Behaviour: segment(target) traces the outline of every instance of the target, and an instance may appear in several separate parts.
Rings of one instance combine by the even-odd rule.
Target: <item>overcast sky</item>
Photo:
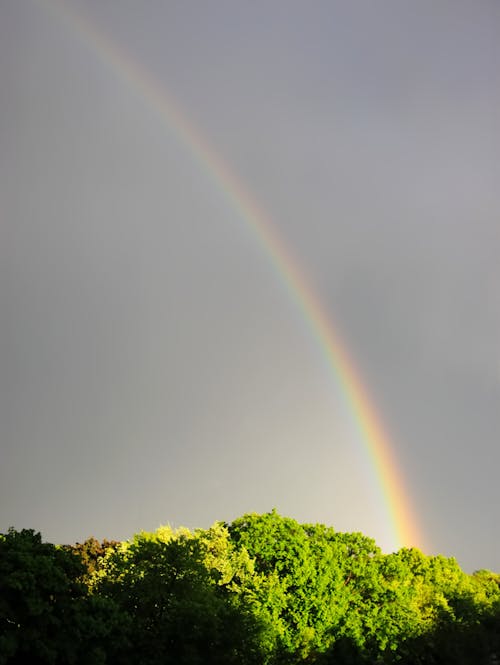
[[[342,336],[385,425],[424,538],[423,551],[454,556],[469,571],[480,568],[500,569],[500,532],[498,528],[500,439],[500,4],[495,0],[285,1],[87,0],[3,0],[0,4],[0,529],[34,527],[52,542],[75,542],[89,536],[123,539],[165,523],[195,527],[273,508],[300,521],[323,522],[345,531],[361,530],[387,548],[391,538],[386,515],[373,497],[372,474],[360,438],[317,345],[269,259],[235,209],[147,96],[114,68],[63,10],[73,7],[165,89],[272,218]]]

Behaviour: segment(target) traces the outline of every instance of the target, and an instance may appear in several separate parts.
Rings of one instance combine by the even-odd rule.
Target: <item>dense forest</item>
[[[453,558],[427,556],[414,548],[383,555],[373,540],[359,533],[341,533],[320,524],[302,524],[273,512],[266,514],[247,514],[228,524],[221,522],[204,531],[162,527],[153,533],[141,532],[126,542],[87,540],[72,546],[46,543],[36,531],[11,529],[0,537],[0,664],[72,664],[273,665],[302,663],[331,664],[489,664],[500,662],[500,575],[485,570],[466,575]]]

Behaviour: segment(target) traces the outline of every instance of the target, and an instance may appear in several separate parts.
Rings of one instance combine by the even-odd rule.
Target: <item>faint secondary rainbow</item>
[[[59,20],[64,21],[101,60],[127,83],[152,108],[212,180],[224,193],[229,202],[246,224],[267,256],[300,312],[305,323],[321,349],[329,370],[340,387],[358,430],[375,477],[377,487],[391,527],[393,549],[403,546],[423,546],[422,534],[406,493],[401,470],[397,466],[392,446],[374,406],[337,331],[333,327],[318,297],[312,289],[304,272],[276,228],[271,219],[219,155],[210,143],[189,120],[185,113],[160,81],[133,59],[108,35],[87,18],[78,13],[63,0],[35,0],[39,5],[55,14]]]

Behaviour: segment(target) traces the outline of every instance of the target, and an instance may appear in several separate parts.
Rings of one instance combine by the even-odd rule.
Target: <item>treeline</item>
[[[373,540],[358,533],[341,533],[322,525],[301,524],[272,512],[264,515],[248,514],[228,524],[216,523],[211,529],[192,531],[163,527],[153,533],[143,532],[126,542],[88,540],[68,547],[44,543],[39,532],[11,529],[0,537],[0,664],[166,665],[271,665],[313,663],[318,665],[411,664],[488,664],[500,662],[500,576],[488,571],[465,574],[454,559],[421,554],[417,549],[402,549],[394,554],[383,555]]]

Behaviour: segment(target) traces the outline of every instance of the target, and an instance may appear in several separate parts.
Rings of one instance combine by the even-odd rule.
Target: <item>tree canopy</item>
[[[230,523],[218,522],[209,529],[187,530],[162,527],[153,533],[141,532],[126,542],[88,540],[83,543],[61,546],[43,542],[40,534],[27,529],[0,534],[0,665],[21,663],[125,665],[129,663],[186,665],[207,664],[277,665],[286,663],[351,664],[430,663],[489,664],[500,656],[500,576],[485,569],[470,575],[461,570],[455,559],[425,555],[415,548],[384,555],[373,540],[359,533],[342,533],[320,524],[301,524],[274,511],[266,514],[247,514]]]

